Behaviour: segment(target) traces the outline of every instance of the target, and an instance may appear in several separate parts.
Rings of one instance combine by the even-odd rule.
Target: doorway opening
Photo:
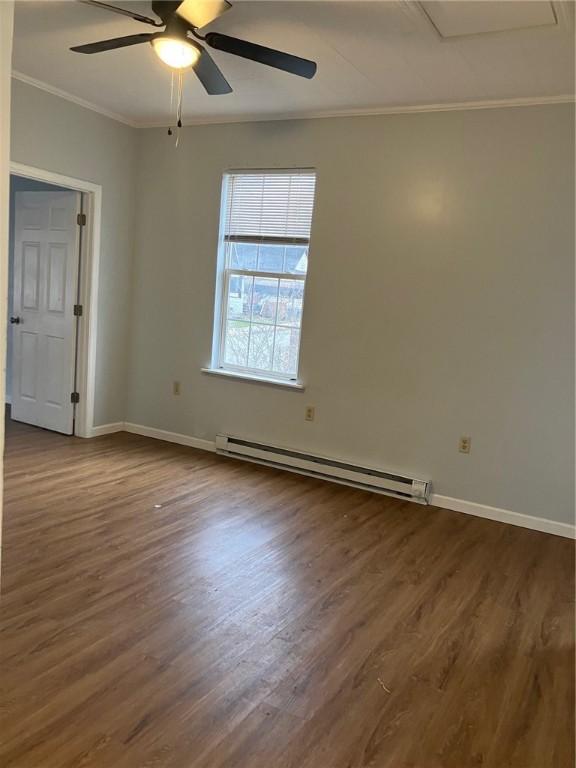
[[[11,424],[18,422],[69,435],[88,437],[93,435],[97,277],[101,191],[99,186],[38,169],[12,164],[10,179],[9,259],[8,290],[8,328],[6,368],[6,410]]]

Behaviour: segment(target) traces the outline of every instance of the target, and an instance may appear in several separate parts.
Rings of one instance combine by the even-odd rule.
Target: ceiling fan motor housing
[[[189,39],[188,34],[190,27],[190,25],[178,16],[175,14],[166,19],[166,26],[164,31],[158,33],[155,37],[165,37],[169,38],[182,39],[192,43],[193,41]]]
[[[176,11],[179,6],[181,1],[177,0],[176,2],[161,0],[153,0],[152,7],[153,12],[166,24],[171,17],[176,18],[180,18],[176,15]]]

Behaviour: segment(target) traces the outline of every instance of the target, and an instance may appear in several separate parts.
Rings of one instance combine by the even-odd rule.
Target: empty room
[[[575,3],[571,0],[154,0],[0,0],[0,353],[2,357],[0,656],[0,767],[14,768],[572,768],[575,764]]]

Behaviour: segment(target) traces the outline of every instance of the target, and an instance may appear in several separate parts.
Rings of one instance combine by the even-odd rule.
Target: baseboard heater
[[[246,460],[359,488],[423,504],[428,504],[431,483],[428,481],[411,478],[371,468],[362,467],[341,461],[245,440],[225,435],[216,435],[216,449],[219,454]]]

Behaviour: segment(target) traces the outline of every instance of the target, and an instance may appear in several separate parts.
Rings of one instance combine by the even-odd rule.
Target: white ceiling
[[[258,118],[372,112],[429,105],[453,105],[467,102],[565,100],[574,93],[574,2],[551,3],[519,0],[428,2],[422,4],[406,0],[309,0],[236,0],[232,9],[208,28],[317,60],[317,77],[309,81],[217,51],[211,52],[234,89],[234,94],[208,97],[192,72],[185,77],[184,123]],[[39,82],[137,125],[167,125],[170,112],[170,74],[147,44],[91,56],[72,53],[68,49],[73,45],[152,30],[139,22],[75,2],[17,0],[13,67],[17,77]],[[152,16],[149,2],[119,2],[115,3]],[[466,32],[443,38],[431,21],[430,13],[451,33]]]

